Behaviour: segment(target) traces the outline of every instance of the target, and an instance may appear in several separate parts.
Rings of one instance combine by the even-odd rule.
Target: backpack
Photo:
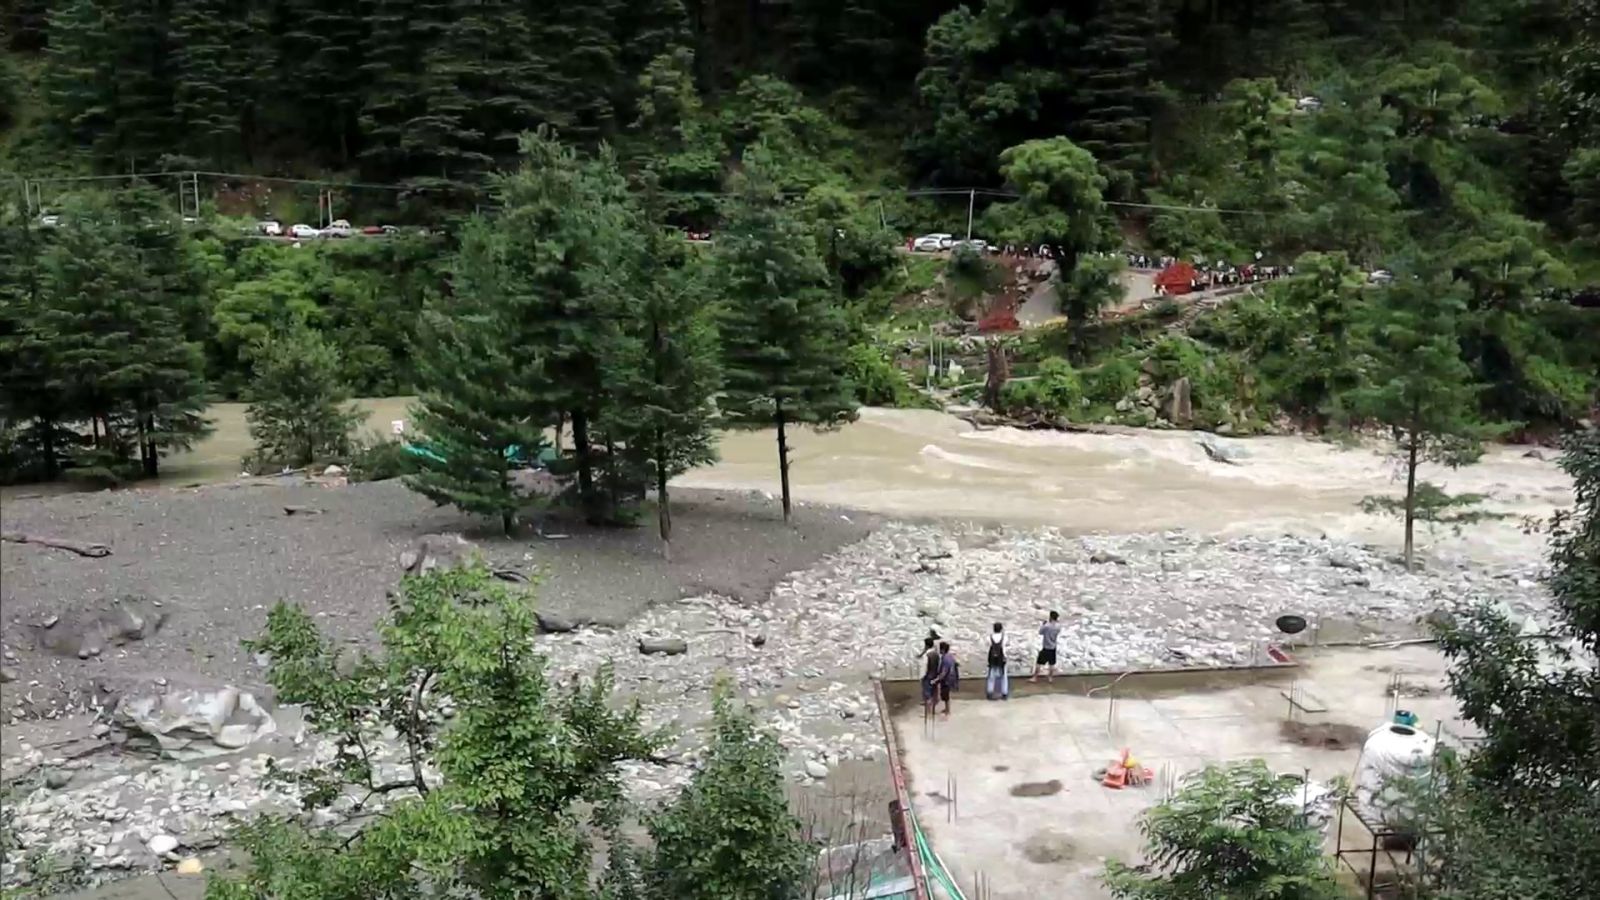
[[[988,649],[987,662],[990,667],[997,667],[1006,665],[1006,659],[1003,642],[994,642],[992,638]]]

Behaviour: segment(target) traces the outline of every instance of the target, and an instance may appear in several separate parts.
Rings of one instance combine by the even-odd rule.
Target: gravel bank
[[[702,745],[713,685],[721,675],[765,713],[789,753],[785,770],[796,786],[828,784],[840,774],[882,758],[879,727],[870,698],[869,674],[910,675],[921,636],[933,626],[953,642],[966,670],[963,691],[981,692],[982,646],[991,621],[1006,622],[1014,635],[1011,652],[1015,671],[1027,671],[1037,623],[1050,608],[1062,612],[1061,656],[1063,668],[1179,667],[1250,661],[1265,640],[1276,636],[1271,621],[1282,612],[1298,613],[1321,626],[1324,637],[1378,639],[1413,635],[1427,613],[1468,603],[1495,602],[1537,624],[1549,605],[1534,563],[1493,567],[1456,564],[1410,573],[1366,545],[1284,536],[1213,539],[1179,531],[1121,536],[1068,536],[1057,530],[889,524],[780,581],[767,599],[709,594],[652,607],[619,628],[599,627],[537,638],[557,674],[590,673],[603,662],[615,665],[620,690],[643,701],[649,724],[676,729],[675,755],[692,765]],[[150,843],[161,834],[178,841],[168,860],[213,843],[237,817],[269,808],[289,808],[290,796],[262,782],[265,759],[258,748],[222,763],[139,765],[101,756],[81,760],[51,759],[59,751],[11,747],[6,767],[70,773],[53,787],[36,781],[16,809],[25,843],[59,853],[86,853],[104,873],[159,865]],[[647,802],[666,796],[689,777],[690,765],[648,765],[629,773],[635,799]],[[283,736],[267,752],[292,764],[325,756],[331,748],[316,738]],[[684,639],[686,654],[641,657],[638,641],[663,637]],[[380,769],[401,765],[398,744],[380,753]]]
[[[661,559],[653,526],[599,530],[552,520],[545,531],[569,535],[559,540],[529,538],[513,541],[475,532],[482,522],[433,506],[396,482],[324,485],[297,479],[286,483],[251,481],[189,489],[110,492],[12,500],[4,503],[4,530],[106,543],[114,549],[111,557],[89,559],[35,545],[0,543],[1,644],[13,682],[0,686],[0,718],[50,716],[79,706],[97,677],[187,674],[248,685],[260,674],[238,641],[258,634],[270,605],[282,599],[313,609],[331,635],[354,642],[368,642],[384,609],[383,595],[399,577],[398,554],[426,532],[463,531],[480,543],[493,564],[538,577],[541,610],[618,626],[658,602],[711,593],[759,602],[779,579],[866,535],[876,522],[871,516],[811,506],[797,508],[794,529],[785,528],[776,504],[758,494],[688,490],[674,492],[674,561]],[[83,661],[38,650],[33,628],[70,607],[134,593],[159,601],[168,618],[157,634]],[[317,515],[285,516],[286,505],[318,509]]]

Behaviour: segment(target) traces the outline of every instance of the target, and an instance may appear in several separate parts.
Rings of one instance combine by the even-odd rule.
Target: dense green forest
[[[1285,414],[1317,426],[1348,417],[1360,333],[1384,305],[1363,276],[1380,267],[1445,297],[1476,410],[1485,421],[1542,432],[1591,414],[1600,367],[1600,330],[1593,307],[1600,262],[1600,5],[1592,0],[1162,0],[1065,4],[999,0],[962,5],[885,0],[798,0],[782,4],[709,0],[607,0],[559,10],[508,0],[458,4],[450,0],[9,0],[0,10],[0,199],[8,421],[12,432],[48,409],[71,433],[150,434],[119,447],[149,461],[199,434],[199,418],[153,414],[246,395],[269,342],[307,328],[335,350],[332,377],[355,396],[416,391],[428,316],[459,298],[472,216],[492,224],[514,213],[495,175],[527,166],[525,135],[539,130],[607,169],[653,224],[718,233],[729,224],[743,162],[757,153],[770,198],[793,216],[791,238],[813,242],[825,274],[806,277],[843,317],[856,402],[922,403],[890,361],[908,362],[901,297],[938,285],[979,295],[995,285],[985,262],[956,258],[945,273],[900,260],[893,247],[919,230],[960,231],[970,211],[980,236],[1064,252],[1055,281],[1069,328],[1029,334],[1012,356],[1022,380],[994,402],[1071,419],[1142,421],[1124,402],[1152,375],[1159,391],[1185,378],[1200,426],[1255,431]],[[1300,276],[1171,329],[1146,319],[1101,329],[1096,315],[1117,296],[1113,251],[1128,248],[1184,257],[1300,265]],[[277,244],[240,233],[256,217],[320,222],[317,195],[335,183],[342,217],[430,226],[383,240]],[[724,301],[738,293],[725,272],[706,282]],[[144,340],[171,361],[147,368]],[[527,231],[522,253],[551,236]]]

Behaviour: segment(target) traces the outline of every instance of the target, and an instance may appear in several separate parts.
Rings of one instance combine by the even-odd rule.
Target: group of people
[[[1193,291],[1198,291],[1233,285],[1250,284],[1273,280],[1294,274],[1294,266],[1271,266],[1254,263],[1237,266],[1219,261],[1215,266],[1203,264],[1194,267],[1189,287]],[[1154,288],[1158,296],[1166,293],[1166,286],[1159,279]]]
[[[936,632],[931,631],[925,639],[921,659],[924,665],[921,681],[922,700],[927,714],[933,715],[942,701],[943,715],[948,717],[950,710],[950,693],[959,688],[959,665],[948,641],[941,640]],[[1005,700],[1010,697],[1009,659],[1003,622],[994,622],[986,653],[986,699]],[[1057,667],[1058,638],[1061,628],[1058,611],[1051,611],[1039,628],[1040,648],[1036,653],[1030,681],[1037,682],[1042,669],[1048,681],[1052,681]]]

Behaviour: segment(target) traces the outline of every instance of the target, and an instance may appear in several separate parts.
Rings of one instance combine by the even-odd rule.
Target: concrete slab
[[[892,718],[914,810],[933,846],[963,888],[985,880],[992,900],[1028,900],[1042,896],[1107,898],[1098,880],[1108,857],[1137,863],[1142,843],[1137,828],[1139,816],[1160,797],[1157,786],[1116,791],[1101,786],[1093,775],[1128,748],[1147,769],[1177,776],[1216,763],[1261,757],[1276,771],[1302,773],[1318,780],[1352,776],[1360,753],[1359,737],[1388,720],[1397,706],[1415,712],[1423,729],[1440,724],[1458,735],[1468,733],[1444,687],[1445,662],[1430,645],[1383,650],[1340,647],[1301,651],[1300,669],[1214,675],[1131,677],[1116,686],[1117,711],[1108,728],[1109,699],[1104,691],[1086,697],[1082,680],[1060,679],[1052,692],[1042,685],[1006,702],[988,702],[978,693],[956,698],[950,717],[925,725],[919,707],[901,707]],[[1345,740],[1311,746],[1284,732],[1291,705],[1281,693],[1298,683],[1310,688],[1328,708],[1323,714],[1293,709],[1294,719],[1311,725],[1340,726]],[[1389,696],[1397,674],[1402,682],[1401,697]]]

